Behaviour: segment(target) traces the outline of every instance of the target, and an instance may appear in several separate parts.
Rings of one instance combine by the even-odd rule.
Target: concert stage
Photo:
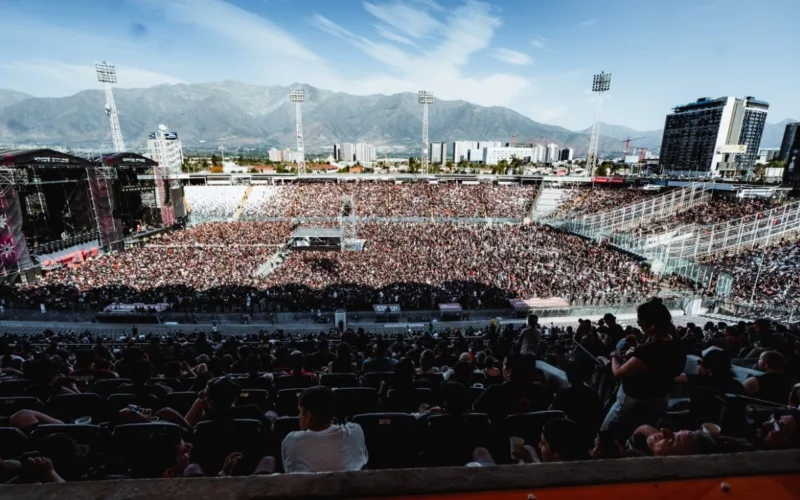
[[[297,229],[292,234],[287,244],[290,249],[294,251],[339,251],[343,248],[342,235],[342,230],[339,228],[325,228],[311,227]],[[366,240],[353,240],[352,250],[361,251],[364,247]]]

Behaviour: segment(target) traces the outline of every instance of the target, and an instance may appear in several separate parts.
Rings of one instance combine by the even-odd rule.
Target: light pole
[[[597,93],[598,95],[593,124],[588,155],[587,160],[587,164],[590,170],[590,176],[594,178],[594,174],[596,166],[599,143],[600,117],[605,92],[610,91],[611,74],[602,73],[593,75],[592,92]]]
[[[429,105],[434,102],[433,91],[419,91],[418,102],[423,105],[422,137],[422,148],[421,171],[422,174],[428,174],[428,160],[429,146],[428,127]]]
[[[291,102],[295,103],[296,113],[296,127],[297,147],[298,159],[297,157],[298,171],[298,176],[305,175],[305,169],[304,145],[303,136],[302,119],[301,104],[306,100],[305,90],[301,89],[297,89],[290,92],[289,97]]]
[[[119,118],[113,95],[111,84],[117,83],[117,79],[115,66],[104,62],[95,64],[98,81],[104,84],[105,88],[106,100],[105,110],[109,118],[113,145],[115,152],[125,152],[125,146],[119,122]]]

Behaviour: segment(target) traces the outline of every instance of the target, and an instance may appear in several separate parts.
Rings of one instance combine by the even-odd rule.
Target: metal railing
[[[678,233],[682,231],[690,235],[675,242],[675,237],[671,238],[669,244],[665,245],[669,254],[683,259],[694,259],[703,256],[725,252],[731,252],[735,253],[775,243],[781,238],[794,233],[800,230],[800,201],[757,213],[755,216],[750,216],[709,226],[679,228]]]
[[[667,217],[687,210],[696,206],[710,201],[713,192],[712,185],[708,183],[697,183],[685,188],[675,190],[609,211],[582,216],[566,221],[550,222],[565,229],[593,238],[608,236],[628,228],[637,226],[650,221]]]

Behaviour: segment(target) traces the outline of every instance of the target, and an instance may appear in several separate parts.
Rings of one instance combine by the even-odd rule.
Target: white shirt
[[[286,473],[296,473],[350,471],[361,470],[369,460],[363,430],[358,424],[348,423],[343,425],[333,425],[322,431],[298,431],[288,434],[282,444],[282,455],[283,465]]]

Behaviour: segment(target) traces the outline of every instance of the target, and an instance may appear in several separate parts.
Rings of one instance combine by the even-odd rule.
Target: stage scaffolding
[[[174,213],[174,209],[170,198],[172,183],[170,167],[159,164],[158,166],[153,167],[157,197],[157,202],[161,212],[162,225],[165,227],[174,225],[176,221]]]
[[[27,173],[21,170],[6,168],[0,168],[0,271],[3,276],[17,272],[25,282],[25,274],[21,272],[32,267],[32,263],[27,245],[26,239],[22,231],[23,221],[22,211],[17,190],[15,186],[28,183]]]
[[[110,167],[97,167],[87,168],[87,173],[92,207],[96,222],[100,245],[104,247],[111,245],[123,239],[122,224],[120,220],[114,217],[115,200],[113,194],[113,185],[118,176],[116,168]]]
[[[357,220],[355,203],[352,195],[344,195],[341,200],[341,207],[339,219],[341,235],[340,238],[341,251],[355,250],[357,245]]]
[[[551,224],[591,238],[609,237],[614,233],[627,229],[639,226],[653,220],[664,218],[690,209],[696,206],[710,201],[713,189],[710,183],[698,183],[687,187],[656,196],[612,210],[599,213],[581,216],[577,218],[563,221],[550,221]]]

